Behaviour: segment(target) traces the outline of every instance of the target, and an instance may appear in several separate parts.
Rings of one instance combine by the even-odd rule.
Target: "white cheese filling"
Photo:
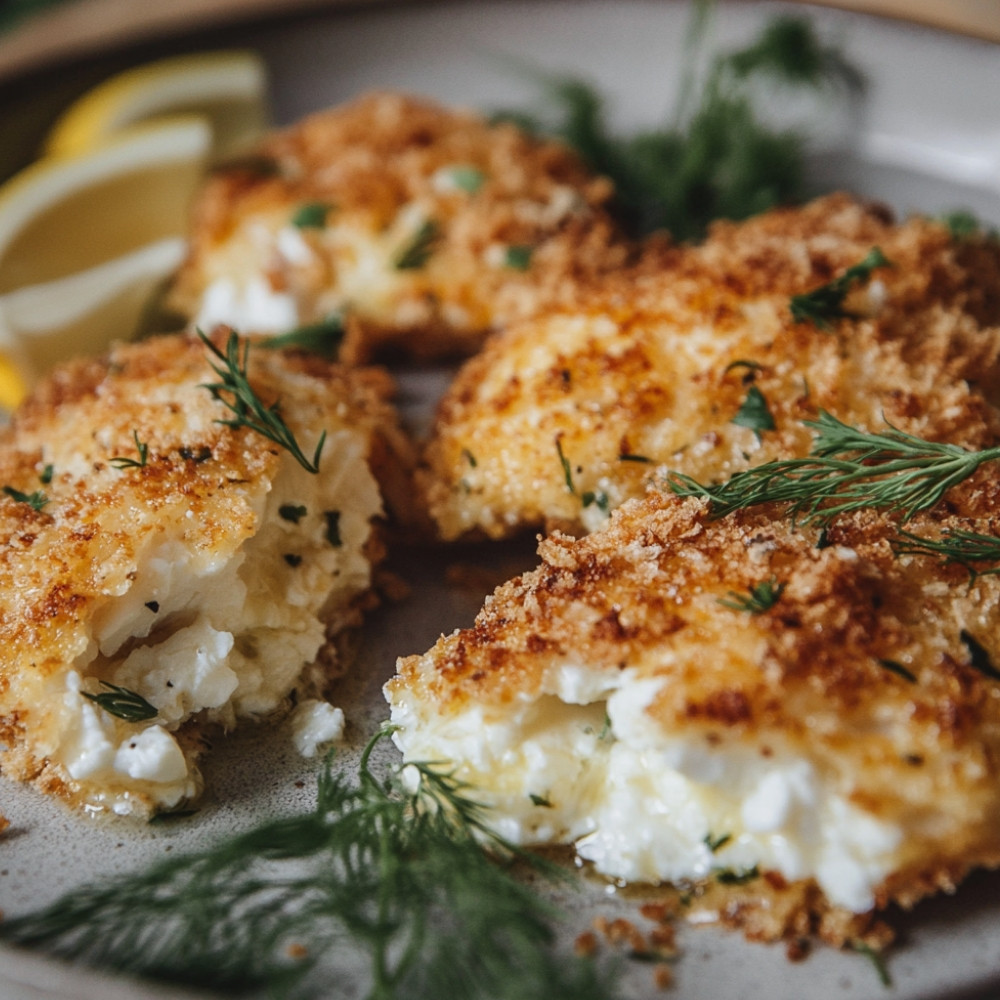
[[[111,594],[92,617],[90,642],[54,691],[56,726],[44,752],[84,787],[90,807],[124,813],[174,807],[199,793],[200,775],[172,734],[193,717],[231,729],[238,719],[268,714],[280,709],[326,640],[327,621],[335,624],[369,583],[370,565],[364,550],[374,517],[381,511],[380,494],[365,457],[365,442],[357,432],[336,429],[326,437],[321,476],[306,472],[288,455],[269,492],[265,486],[252,501],[257,508],[259,530],[240,545],[208,554],[183,543],[185,512],[179,509],[164,517],[164,531],[137,558],[137,570],[125,593]],[[341,710],[315,702],[311,718],[301,718],[296,742],[305,753],[341,736],[345,722]],[[109,683],[139,697],[155,711],[153,718],[129,720],[92,698],[110,692]]]
[[[409,692],[397,692],[392,707],[392,722],[401,728],[393,736],[407,760],[449,760],[459,766],[458,775],[483,793],[496,832],[518,844],[574,843],[578,854],[605,875],[631,882],[680,882],[705,879],[718,871],[776,870],[790,880],[814,877],[832,903],[860,913],[872,907],[875,887],[894,869],[903,831],[858,809],[808,759],[778,752],[765,756],[752,748],[714,747],[665,738],[645,712],[660,682],[639,679],[629,670],[611,675],[565,665],[545,678],[545,695],[500,717],[475,706],[456,716],[427,715]]]

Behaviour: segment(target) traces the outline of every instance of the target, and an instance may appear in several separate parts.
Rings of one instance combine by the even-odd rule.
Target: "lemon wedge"
[[[6,394],[17,403],[27,384],[58,361],[69,357],[96,353],[106,348],[111,340],[130,338],[136,333],[149,304],[166,277],[180,265],[186,251],[186,241],[178,237],[170,237],[98,266],[54,281],[28,286],[0,297],[0,355],[17,374]],[[3,396],[3,368],[0,364],[0,400]]]
[[[93,152],[77,155],[44,157],[0,187],[0,295],[33,284],[54,280],[112,259],[170,235],[182,235],[186,230],[188,208],[206,167],[211,141],[210,128],[203,119],[189,117],[131,128]]]
[[[66,357],[101,350],[112,340],[129,338],[137,332],[153,293],[183,259],[189,206],[207,168],[212,142],[211,127],[204,118],[188,116],[133,126],[88,153],[44,157],[0,187],[0,404],[10,409],[36,377]]]
[[[93,88],[66,109],[53,126],[46,141],[45,152],[51,155],[75,154],[97,148],[121,131],[138,123],[178,114],[196,114],[207,119],[213,133],[213,157],[223,158],[239,153],[257,138],[268,125],[267,79],[264,64],[255,53],[244,51],[226,51],[172,57],[131,69],[115,76]]]

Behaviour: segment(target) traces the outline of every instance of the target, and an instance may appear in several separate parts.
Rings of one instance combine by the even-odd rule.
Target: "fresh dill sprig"
[[[267,337],[259,341],[261,346],[271,349],[293,349],[315,354],[328,360],[335,360],[338,354],[345,335],[344,317],[339,313],[334,313],[314,323],[305,324],[285,333]]]
[[[852,318],[852,314],[844,310],[843,304],[852,287],[868,280],[875,268],[892,266],[879,247],[874,247],[862,261],[846,269],[843,274],[829,282],[809,292],[791,297],[789,306],[792,317],[796,323],[811,322],[820,330],[831,330],[833,319]]]
[[[573,146],[594,171],[613,179],[617,208],[624,224],[635,236],[666,228],[679,241],[701,239],[713,218],[741,219],[802,197],[804,186],[805,138],[796,132],[779,130],[765,122],[761,112],[767,92],[754,96],[753,84],[782,85],[797,90],[836,90],[849,97],[862,91],[863,79],[837,49],[823,44],[807,19],[785,16],[771,19],[754,42],[745,49],[714,55],[703,78],[697,71],[708,34],[710,4],[698,2],[685,44],[686,64],[682,69],[677,105],[667,126],[623,138],[612,134],[605,121],[603,98],[587,80],[536,73],[547,109],[541,113],[505,112],[498,116],[535,131],[554,134]]]
[[[893,428],[881,433],[866,432],[844,423],[822,409],[817,420],[804,423],[818,434],[808,457],[774,461],[740,472],[718,486],[706,486],[683,474],[671,472],[666,483],[679,496],[697,496],[709,499],[712,516],[718,517],[762,503],[788,503],[793,516],[824,526],[839,514],[866,508],[876,508],[901,514],[904,522],[920,511],[934,507],[949,489],[972,475],[983,463],[1000,460],[1000,446],[974,452],[952,444],[927,441]]]
[[[751,587],[746,594],[730,590],[727,598],[717,598],[717,603],[731,610],[744,611],[753,614],[761,614],[773,607],[779,600],[787,585],[783,582],[779,584],[776,579],[772,578],[761,582]]]
[[[110,464],[119,469],[123,469],[132,467],[141,468],[146,467],[148,460],[148,443],[140,441],[137,430],[133,430],[133,437],[139,457],[138,459],[134,459],[122,456],[117,456],[110,459]]]
[[[862,941],[851,942],[852,949],[866,958],[871,963],[882,986],[888,988],[892,986],[892,980],[884,957],[881,953]]]
[[[98,694],[82,692],[83,696],[94,702],[108,713],[123,720],[131,722],[145,721],[154,718],[158,715],[158,710],[140,695],[126,688],[101,680],[100,685],[108,690]]]
[[[484,809],[469,796],[469,789],[449,771],[432,764],[407,764],[379,777],[371,769],[370,754],[381,733],[364,749],[356,785],[327,769],[320,777],[315,811],[297,817],[272,820],[203,852],[165,859],[148,870],[77,890],[42,911],[0,923],[2,939],[117,970],[218,989],[266,988],[274,998],[330,996],[329,968],[324,979],[322,960],[348,951],[363,956],[368,982],[351,994],[374,1000],[407,1000],[439,995],[454,1000],[551,1000],[552,996],[588,1000],[609,1000],[615,993],[611,980],[590,961],[555,953],[551,909],[501,863],[521,856],[486,827]],[[535,870],[550,871],[536,859]]]
[[[46,505],[50,502],[49,499],[43,491],[37,490],[29,494],[8,485],[2,487],[2,492],[16,501],[25,503],[37,512],[41,512]]]
[[[318,473],[319,460],[326,438],[326,431],[321,434],[312,459],[308,459],[302,451],[290,429],[280,415],[278,402],[267,408],[250,385],[247,375],[248,342],[244,343],[241,356],[239,336],[234,332],[230,332],[224,353],[201,331],[197,330],[198,335],[214,356],[222,362],[222,366],[212,364],[212,369],[223,381],[202,386],[211,392],[212,396],[235,414],[235,418],[216,422],[235,428],[247,427],[289,451],[306,471]]]
[[[972,580],[979,576],[1000,574],[1000,538],[991,535],[959,529],[944,529],[939,539],[930,539],[905,530],[899,531],[899,538],[891,543],[895,554],[917,555],[943,558],[945,562],[961,565],[969,574]],[[982,569],[974,564],[991,563],[995,564],[992,568]]]

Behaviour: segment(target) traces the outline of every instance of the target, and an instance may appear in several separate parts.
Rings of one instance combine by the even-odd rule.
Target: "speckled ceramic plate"
[[[589,2],[518,0],[362,7],[233,27],[189,46],[255,46],[271,68],[276,119],[283,123],[371,88],[403,88],[485,109],[523,104],[536,97],[519,64],[587,75],[609,96],[609,112],[623,129],[659,122],[674,100],[687,7],[669,0]],[[826,37],[840,44],[869,77],[869,96],[859,115],[838,118],[816,139],[816,187],[842,186],[889,202],[902,212],[936,213],[964,207],[1000,224],[1000,47],[907,24],[809,7]],[[0,809],[13,823],[0,845],[0,908],[11,916],[46,903],[85,880],[146,865],[168,852],[197,847],[267,816],[310,808],[316,767],[296,755],[285,731],[280,727],[243,734],[220,744],[206,766],[211,793],[204,809],[188,821],[150,828],[85,820],[26,789],[0,781]],[[820,949],[804,962],[788,963],[782,948],[747,944],[738,936],[709,928],[683,928],[672,1000],[737,997],[747,1000],[854,1000],[885,995],[892,1000],[933,1000],[994,997],[1000,993],[1000,876],[971,878],[954,896],[932,900],[899,920],[901,941],[891,960],[892,988],[882,987],[871,965],[859,956]],[[448,585],[443,571],[452,554],[401,553],[397,567],[414,585],[412,599],[378,612],[370,622],[354,674],[338,694],[351,722],[344,765],[353,768],[359,748],[386,714],[379,687],[392,673],[395,656],[425,650],[441,632],[471,622],[484,594]],[[117,1000],[146,997],[192,998],[196,993],[127,982],[61,966],[45,958],[0,950],[0,999]],[[566,934],[584,931],[595,915],[637,917],[635,900],[582,879]],[[720,45],[747,40],[776,4],[721,3],[715,26]],[[531,547],[463,550],[460,557],[494,570],[497,578],[533,563]],[[416,415],[427,412],[444,379],[432,374],[403,380],[407,405]],[[629,998],[654,995],[649,966],[624,962],[622,985]],[[344,996],[353,958],[339,955],[344,972],[329,995]]]

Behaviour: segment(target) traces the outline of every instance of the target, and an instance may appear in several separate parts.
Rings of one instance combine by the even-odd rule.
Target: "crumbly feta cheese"
[[[159,783],[172,783],[184,779],[188,772],[183,754],[174,737],[161,726],[153,725],[128,739],[119,746],[114,759],[114,769],[134,779]]]
[[[458,774],[480,790],[494,810],[496,831],[516,844],[574,841],[579,856],[608,876],[647,883],[704,879],[717,869],[749,869],[756,865],[782,873],[789,880],[814,877],[832,902],[860,913],[872,906],[874,889],[893,868],[903,835],[898,826],[875,819],[851,804],[806,759],[774,751],[766,757],[751,747],[712,748],[665,740],[645,710],[659,689],[656,679],[638,680],[630,669],[614,675],[564,663],[546,675],[545,695],[502,717],[489,717],[479,706],[445,719],[424,719],[414,727],[416,708],[405,694],[396,694],[391,719],[402,727],[393,736],[407,759],[447,759],[462,763]],[[714,852],[709,844],[727,836],[724,846]]]
[[[345,725],[345,718],[343,710],[327,702],[314,699],[307,699],[298,705],[291,718],[293,740],[297,750],[303,757],[310,758],[314,757],[321,746],[342,739]]]

